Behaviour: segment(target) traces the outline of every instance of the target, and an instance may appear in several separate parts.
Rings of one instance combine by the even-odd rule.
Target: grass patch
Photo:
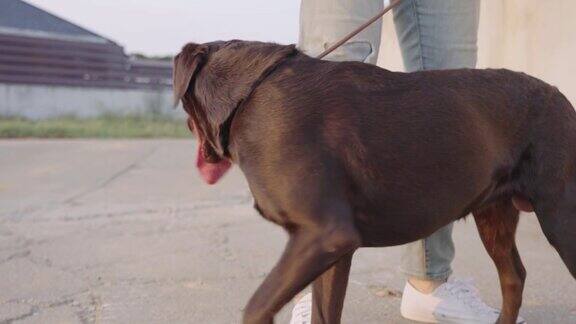
[[[167,117],[142,115],[126,116],[106,115],[100,117],[84,119],[72,117],[65,117],[36,121],[19,118],[12,118],[0,117],[0,138],[189,138],[191,135],[184,120],[180,120]]]

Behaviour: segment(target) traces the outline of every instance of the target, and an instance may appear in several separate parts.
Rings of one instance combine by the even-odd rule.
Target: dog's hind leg
[[[333,266],[316,279],[313,284],[313,301],[312,324],[336,324],[340,323],[344,299],[346,292],[353,253],[349,253],[336,262]]]
[[[515,234],[520,212],[513,205],[509,198],[504,201],[499,201],[481,210],[473,213],[480,236],[487,251],[497,267],[502,293],[503,301],[501,312],[498,323],[503,324],[511,324],[516,323],[522,301],[522,295],[526,273],[515,244]]]
[[[342,258],[356,250],[361,244],[361,239],[352,221],[351,216],[347,215],[335,215],[329,218],[336,221],[328,221],[322,224],[304,225],[290,233],[290,237],[283,254],[277,264],[268,275],[252,297],[244,310],[244,324],[268,324],[273,323],[273,316],[300,291]]]
[[[551,195],[545,199],[541,199],[537,202],[535,211],[543,232],[550,243],[558,252],[564,263],[574,278],[576,279],[576,181],[572,181],[562,186],[562,190],[553,191],[555,195]]]
[[[532,159],[527,165],[525,175],[522,181],[528,195],[534,203],[534,208],[542,229],[548,240],[558,252],[573,277],[576,278],[576,112],[568,100],[556,90],[546,102],[550,108],[544,109],[546,118],[542,117],[538,120],[538,124],[533,129]]]

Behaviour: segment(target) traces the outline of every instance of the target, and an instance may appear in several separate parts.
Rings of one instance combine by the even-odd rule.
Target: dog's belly
[[[357,222],[356,225],[362,237],[364,247],[379,247],[400,245],[412,242],[427,237],[451,221],[442,221],[446,219],[445,215],[439,215],[431,212],[425,213],[414,214],[407,218],[404,213],[400,214],[390,214],[381,218],[377,221],[365,222]]]
[[[356,225],[363,239],[364,246],[389,246],[405,244],[427,237],[442,227],[454,221],[464,217],[473,211],[480,209],[494,201],[511,196],[511,183],[502,183],[478,181],[476,186],[472,183],[462,187],[446,188],[439,180],[438,185],[426,191],[420,190],[410,190],[391,193],[383,192],[378,199],[371,202],[363,200],[362,206],[356,206],[355,215]]]
[[[515,208],[525,211],[534,211],[531,203],[521,196],[516,196],[506,188],[495,188],[495,191],[491,188],[466,207],[458,211],[446,209],[433,209],[423,210],[405,205],[403,209],[395,210],[388,210],[383,213],[364,213],[361,211],[356,212],[356,226],[362,237],[364,247],[380,247],[400,245],[410,243],[429,236],[441,228],[456,220],[462,219],[474,211],[479,210],[489,205],[493,202],[503,199],[511,199],[516,204],[515,200],[520,201],[525,208]]]

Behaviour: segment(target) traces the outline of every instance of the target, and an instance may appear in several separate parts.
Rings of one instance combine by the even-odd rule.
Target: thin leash
[[[400,0],[392,0],[389,5],[384,8],[383,10],[350,33],[337,42],[332,45],[319,55],[315,58],[321,59],[332,52],[352,38],[372,24],[383,16],[389,11],[396,6],[402,1]]]

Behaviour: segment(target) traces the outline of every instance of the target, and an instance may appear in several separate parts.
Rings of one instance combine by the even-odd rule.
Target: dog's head
[[[294,46],[285,46],[267,43],[238,41],[221,41],[203,44],[187,44],[174,59],[173,84],[174,98],[177,104],[181,100],[184,108],[188,115],[188,126],[198,139],[197,166],[205,181],[211,184],[217,182],[231,166],[230,157],[227,150],[227,146],[230,129],[229,120],[240,103],[248,97],[259,80],[268,71],[274,67],[286,57],[296,52]]]

